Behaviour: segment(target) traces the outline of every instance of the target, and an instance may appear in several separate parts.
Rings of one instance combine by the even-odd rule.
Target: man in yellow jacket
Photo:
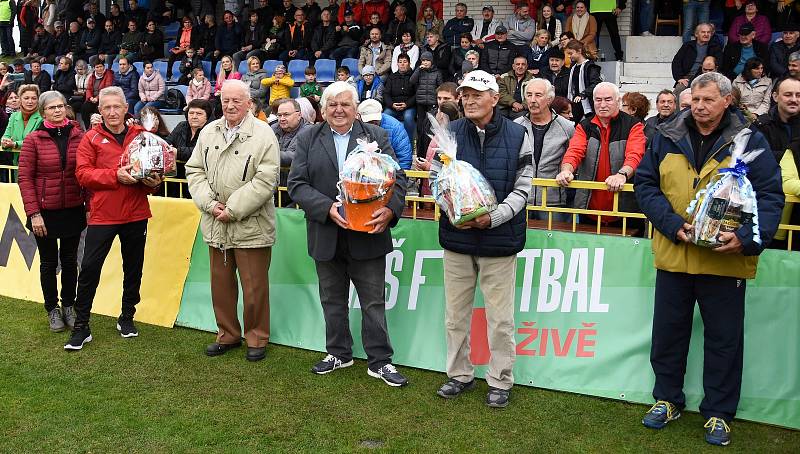
[[[694,245],[690,238],[694,230],[687,220],[686,209],[695,196],[721,169],[733,167],[730,157],[732,138],[747,126],[740,111],[731,108],[731,81],[717,72],[699,75],[691,84],[691,109],[682,112],[669,122],[661,125],[636,172],[635,193],[640,207],[656,229],[652,243],[655,256],[656,276],[651,358],[655,379],[653,394],[656,402],[641,421],[647,428],[660,429],[679,416],[685,404],[683,384],[692,329],[694,307],[697,300],[704,325],[703,399],[699,411],[707,419],[705,437],[710,444],[727,445],[730,441],[730,423],[736,413],[740,395],[743,363],[744,313],[746,279],[755,278],[759,254],[770,242],[777,229],[784,201],[779,168],[761,132],[752,132],[746,147],[746,151],[765,150],[750,163],[747,175],[756,193],[756,223],[748,220],[735,232],[721,233],[719,238],[723,245],[714,249]]]

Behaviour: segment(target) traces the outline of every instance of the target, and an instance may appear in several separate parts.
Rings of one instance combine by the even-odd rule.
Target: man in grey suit
[[[291,166],[288,182],[289,195],[304,210],[307,220],[308,253],[315,260],[318,277],[320,297],[326,324],[326,357],[311,369],[315,374],[326,374],[352,365],[352,338],[349,327],[349,283],[353,282],[359,298],[362,316],[362,343],[368,358],[368,375],[381,379],[390,386],[404,386],[408,381],[391,363],[392,349],[388,335],[385,314],[385,257],[393,248],[389,229],[397,224],[404,208],[406,179],[402,170],[397,172],[393,195],[387,206],[376,210],[367,225],[372,225],[374,230],[364,233],[348,229],[347,221],[338,213],[341,205],[337,200],[339,174],[348,152],[354,149],[358,138],[366,138],[377,143],[382,151],[396,159],[385,130],[356,119],[359,96],[354,87],[346,82],[335,82],[326,88],[320,101],[326,122],[305,128],[297,137],[296,154]]]

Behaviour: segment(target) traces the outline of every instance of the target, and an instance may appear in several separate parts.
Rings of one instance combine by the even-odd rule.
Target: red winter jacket
[[[101,79],[99,84],[99,88],[95,94],[94,89],[94,82],[96,79],[94,70],[91,72],[87,79],[86,86],[85,96],[85,100],[89,100],[93,97],[99,97],[99,91],[107,87],[114,85],[114,76],[113,72],[108,69],[106,69],[103,74],[103,78]]]
[[[19,176],[18,181],[26,215],[30,216],[43,210],[56,210],[70,208],[83,205],[86,199],[85,192],[79,184],[75,174],[78,147],[84,134],[77,123],[73,122],[73,126],[70,132],[67,149],[66,161],[62,167],[61,156],[57,145],[43,126],[29,134],[24,140],[19,159]]]
[[[95,126],[85,134],[78,148],[76,176],[81,185],[92,192],[89,225],[108,225],[129,223],[151,218],[151,214],[147,197],[153,190],[141,183],[130,185],[123,185],[117,181],[117,172],[122,154],[124,149],[143,128],[138,125],[129,127],[122,147],[113,136],[101,123]]]
[[[390,21],[389,13],[390,5],[388,0],[368,0],[363,3],[362,14],[362,20],[361,25],[366,25],[369,21],[370,18],[373,13],[378,13],[380,16],[380,23],[385,25]]]

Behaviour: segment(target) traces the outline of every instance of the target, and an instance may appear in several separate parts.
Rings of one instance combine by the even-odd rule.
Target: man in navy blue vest
[[[513,379],[512,369],[515,357],[514,324],[514,303],[516,256],[524,247],[526,234],[526,204],[531,190],[532,166],[532,147],[525,129],[499,114],[495,108],[499,100],[499,88],[494,76],[484,71],[477,70],[468,73],[459,88],[466,118],[449,124],[458,141],[458,159],[468,162],[484,175],[494,190],[499,205],[490,212],[456,227],[443,215],[440,220],[439,241],[444,250],[444,275],[446,302],[445,314],[448,352],[446,370],[449,380],[436,392],[440,397],[453,398],[475,387],[474,368],[469,358],[469,335],[476,285],[479,280],[484,299],[491,357],[486,377],[489,388],[485,403],[491,407],[504,407],[508,405]],[[441,162],[433,161],[431,171],[433,179],[441,168]]]

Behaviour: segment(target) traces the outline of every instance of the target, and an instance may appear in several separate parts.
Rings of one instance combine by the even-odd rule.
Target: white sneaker
[[[651,32],[647,31],[645,31],[641,33],[642,38],[643,37],[647,37],[654,36]]]

